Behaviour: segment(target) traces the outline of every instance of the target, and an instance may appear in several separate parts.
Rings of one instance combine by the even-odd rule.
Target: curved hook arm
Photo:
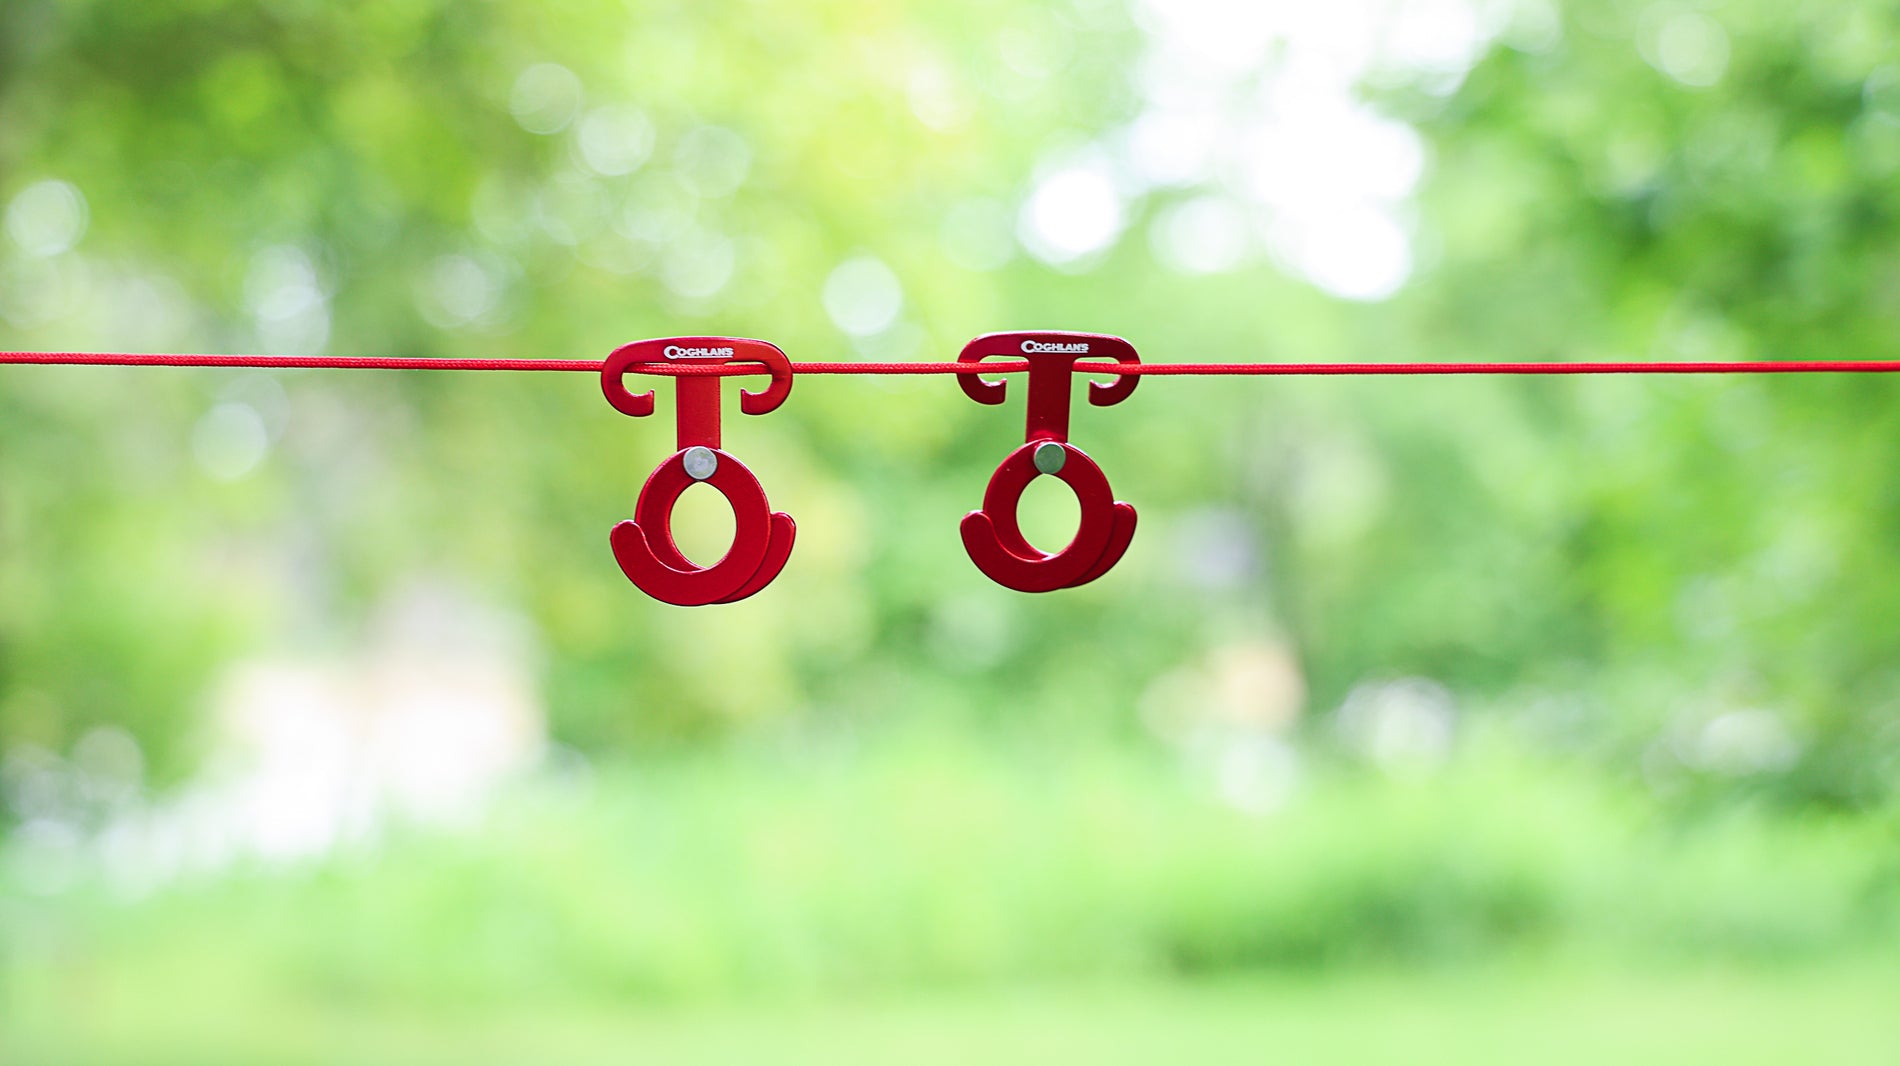
[[[631,365],[649,360],[642,358],[642,347],[653,342],[635,342],[613,350],[603,364],[601,384],[604,396],[616,410],[633,417],[644,417],[653,414],[655,406],[655,394],[652,390],[639,394],[629,393],[624,382],[624,374]]]
[[[793,372],[790,360],[782,350],[769,342],[740,338],[730,338],[738,352],[732,361],[753,361],[765,367],[770,376],[767,386],[760,390],[742,389],[740,406],[743,413],[750,415],[763,415],[776,409],[786,401],[792,386]]]
[[[1112,382],[1104,383],[1091,380],[1088,389],[1089,402],[1095,406],[1110,406],[1129,398],[1142,379],[1139,375],[1117,374]],[[1090,351],[1087,358],[1107,359],[1119,363],[1139,364],[1141,360],[1133,345],[1122,337],[1092,333]],[[1079,365],[1075,368],[1087,373],[1089,368],[1085,365]]]
[[[958,362],[977,363],[991,357],[1021,357],[1009,342],[1019,334],[992,333],[980,336],[969,342],[959,354]],[[958,384],[968,397],[981,404],[996,405],[1003,403],[1007,394],[1007,381],[988,382],[973,374],[957,374]]]

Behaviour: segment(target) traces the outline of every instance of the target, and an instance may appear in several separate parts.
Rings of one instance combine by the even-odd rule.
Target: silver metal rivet
[[[1053,475],[1059,473],[1065,465],[1067,456],[1065,446],[1054,442],[1046,442],[1037,447],[1033,455],[1034,464],[1039,473]]]
[[[683,466],[686,473],[695,480],[704,480],[711,477],[716,472],[718,465],[718,456],[712,449],[702,446],[695,446],[686,450],[683,460]]]

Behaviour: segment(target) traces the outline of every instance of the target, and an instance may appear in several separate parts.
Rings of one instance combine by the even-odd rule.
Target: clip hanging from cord
[[[652,597],[681,607],[733,602],[758,593],[780,573],[791,552],[797,527],[788,513],[771,511],[760,482],[742,462],[720,449],[720,376],[683,376],[676,378],[677,451],[657,467],[641,489],[632,520],[622,520],[611,530],[610,541],[617,562],[631,582]],[[655,363],[711,365],[750,361],[765,366],[771,382],[763,391],[742,391],[741,411],[757,416],[778,408],[790,393],[794,374],[789,359],[779,347],[757,339],[701,336],[636,341],[616,349],[602,365],[602,390],[612,407],[635,418],[654,413],[654,393],[631,394],[622,379],[630,366]],[[733,545],[717,563],[703,568],[685,557],[674,541],[670,525],[673,508],[684,491],[700,481],[722,493],[734,509]]]
[[[1115,500],[1105,475],[1088,455],[1068,441],[1071,383],[1078,359],[1106,359],[1125,364],[1141,362],[1133,346],[1123,338],[1102,334],[1063,332],[1008,332],[982,335],[968,343],[958,357],[961,362],[979,362],[988,357],[1023,358],[1029,362],[1025,443],[1009,454],[996,469],[985,492],[982,509],[968,512],[959,527],[970,560],[987,576],[1006,587],[1022,592],[1043,592],[1079,586],[1097,578],[1114,566],[1130,544],[1137,517],[1132,505]],[[1060,478],[1077,494],[1081,520],[1071,543],[1055,553],[1043,552],[1029,543],[1020,530],[1017,513],[1021,495],[1031,481],[1043,473]],[[1092,405],[1109,406],[1128,398],[1140,381],[1140,377],[1121,373],[1112,384],[1089,383],[1088,395]],[[1003,403],[1007,387],[1003,382],[985,382],[973,373],[957,378],[964,392],[979,403],[993,405]]]

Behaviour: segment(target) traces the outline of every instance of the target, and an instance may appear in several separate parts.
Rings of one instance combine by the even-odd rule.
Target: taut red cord
[[[1508,362],[1352,362],[1114,363],[1083,359],[1075,364],[1078,370],[1093,374],[1158,376],[1344,376],[1704,374],[1900,373],[1900,360],[1641,361]],[[0,364],[254,368],[259,369],[338,369],[601,372],[603,361],[578,359],[254,355],[0,351]],[[798,375],[1006,374],[1027,372],[1030,361],[1018,358],[984,362],[792,361],[791,368]],[[629,367],[628,372],[672,377],[761,375],[766,372],[756,364],[641,364]]]
[[[608,538],[616,560],[631,583],[660,601],[685,606],[735,602],[759,592],[783,570],[792,551],[797,525],[788,513],[770,509],[762,484],[741,461],[721,448],[719,380],[726,376],[769,374],[767,388],[742,391],[740,409],[745,415],[764,415],[784,403],[796,375],[949,374],[969,398],[986,405],[1002,404],[1011,387],[1026,390],[1024,441],[996,467],[980,509],[967,513],[959,526],[966,551],[978,569],[1005,587],[1029,593],[1082,586],[1103,576],[1121,559],[1133,539],[1137,518],[1134,505],[1115,499],[1103,470],[1068,438],[1074,377],[1111,378],[1088,383],[1087,398],[1097,408],[1117,404],[1133,393],[1143,376],[1337,376],[1900,373],[1900,360],[1476,362],[1315,362],[1145,363],[1127,340],[1103,334],[1053,332],[984,334],[965,345],[956,361],[791,362],[777,345],[757,339],[711,336],[662,338],[623,345],[603,360],[566,359],[301,356],[0,351],[0,364],[388,370],[551,371],[598,374],[607,402],[627,416],[652,416],[655,391],[630,392],[623,377],[630,373],[687,378],[677,383],[677,449],[652,473],[636,501],[634,518],[614,525]],[[700,567],[680,551],[670,528],[675,503],[698,481],[711,485],[733,505],[734,543],[717,563]],[[1022,493],[1035,477],[1058,477],[1076,493],[1081,518],[1074,539],[1058,552],[1043,552],[1023,536],[1016,516]],[[1026,382],[983,381],[981,375],[1021,374]]]

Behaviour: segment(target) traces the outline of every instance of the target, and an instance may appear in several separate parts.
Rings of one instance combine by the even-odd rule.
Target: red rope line
[[[1123,364],[1080,361],[1077,369],[1092,374],[1254,376],[1721,374],[1852,373],[1900,373],[1900,360],[1650,361],[1505,362],[1175,363]],[[601,360],[557,359],[232,355],[0,351],[0,364],[256,368],[261,369],[344,369],[601,372]],[[1027,371],[1028,363],[1020,358],[974,362],[792,362],[796,374],[832,375],[1005,374]],[[639,364],[629,371],[659,376],[739,376],[764,374],[757,364],[737,363],[724,365]]]
[[[0,351],[0,364],[202,367],[281,369],[336,369],[572,371],[600,373],[601,360],[565,360],[403,357],[302,356],[54,352],[26,352]]]

